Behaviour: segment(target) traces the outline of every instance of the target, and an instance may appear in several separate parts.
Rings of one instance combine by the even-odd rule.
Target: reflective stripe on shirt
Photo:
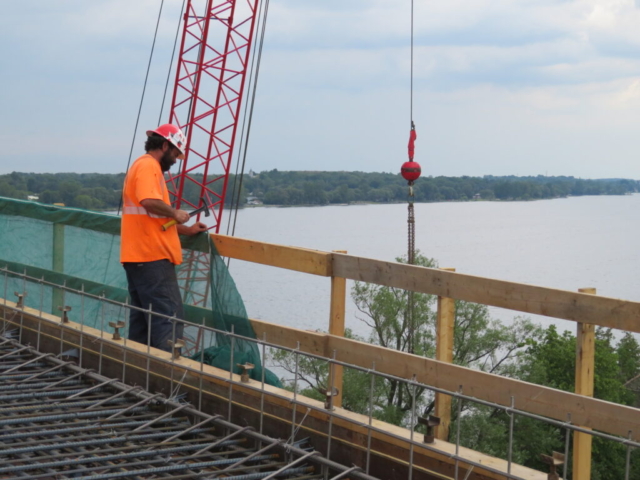
[[[144,207],[140,206],[129,206],[125,205],[123,208],[123,214],[142,215],[147,215],[147,211]]]
[[[142,206],[129,206],[125,205],[123,208],[123,214],[138,215],[147,215],[152,218],[167,218],[169,217],[154,214],[148,211]]]

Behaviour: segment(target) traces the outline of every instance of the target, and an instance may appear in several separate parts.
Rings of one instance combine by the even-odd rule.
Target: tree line
[[[460,365],[570,392],[574,392],[576,352],[576,337],[568,331],[560,332],[554,325],[544,328],[523,316],[513,318],[508,325],[490,316],[488,306],[455,300],[454,363]],[[355,281],[351,294],[358,310],[356,317],[371,328],[369,336],[362,339],[348,330],[345,336],[372,344],[434,358],[436,347],[436,296],[414,293],[413,320],[407,318],[408,293],[400,289]],[[434,410],[434,393],[426,389],[414,389],[394,379],[375,377],[373,383],[367,372],[345,368],[343,386],[343,408],[393,424],[411,428],[413,406],[419,416],[426,417]],[[634,336],[628,332],[616,340],[610,329],[598,328],[596,332],[594,397],[637,408],[639,398],[630,385],[640,374],[640,345]],[[461,445],[496,457],[507,459],[511,416],[502,409],[466,401],[459,408],[454,398],[449,441],[455,443],[459,422]],[[564,452],[566,438],[564,429],[530,418],[516,415],[514,419],[513,462],[542,471],[548,471],[539,454],[551,455],[553,451]],[[326,361],[279,350],[272,354],[271,361],[291,374],[281,382],[290,388],[294,387],[293,377],[297,374],[298,391],[302,394],[323,401],[331,386]],[[624,445],[593,437],[593,479],[616,480],[624,478],[627,449]],[[640,478],[640,450],[631,453],[631,478]],[[418,253],[414,264],[427,267],[437,267],[437,262]],[[563,478],[572,478],[570,461]],[[405,257],[395,259],[406,264]],[[424,432],[424,427],[418,425],[417,430]]]
[[[27,173],[14,172],[4,175],[0,175],[0,196],[25,200],[30,198],[37,197],[37,201],[48,204],[62,204],[66,206],[90,210],[115,210],[121,205],[122,191],[125,174],[104,174],[92,173],[88,174],[70,173]],[[192,182],[186,182],[183,197],[197,205],[200,192],[196,184]],[[222,189],[222,182],[215,182],[213,190],[219,193]],[[226,199],[227,205],[231,202],[233,192],[229,188]],[[195,180],[202,183],[202,175],[195,174]],[[234,179],[232,175],[230,185],[234,185]]]
[[[273,170],[257,173],[251,172],[242,177],[230,176],[225,202],[228,207],[250,204],[283,205],[317,205],[363,203],[382,203],[405,202],[408,197],[407,183],[400,175],[391,173],[284,171]],[[421,177],[414,185],[414,202],[429,202],[483,200],[528,200],[587,195],[621,195],[640,191],[640,182],[628,179],[603,179],[589,180],[565,176],[549,177],[540,175],[523,177],[486,175],[482,177]],[[34,173],[14,172],[0,176],[0,196],[23,199],[36,196],[41,203],[61,203],[72,207],[97,210],[118,208],[121,199],[124,174]],[[199,193],[196,184],[189,181],[185,187],[185,199],[197,203]],[[219,193],[223,182],[216,182],[213,189]],[[195,180],[202,181],[202,175],[195,174]]]
[[[407,182],[398,174],[387,173],[279,171],[275,169],[244,178],[243,187],[266,205],[312,205],[345,204],[357,202],[370,202],[389,203],[406,201],[408,197]],[[464,201],[473,200],[528,200],[587,195],[621,195],[639,191],[640,181],[625,179],[606,179],[590,180],[564,176],[551,177],[543,176],[486,176],[480,177],[463,176],[459,177],[422,177],[414,183],[414,201],[419,202]]]

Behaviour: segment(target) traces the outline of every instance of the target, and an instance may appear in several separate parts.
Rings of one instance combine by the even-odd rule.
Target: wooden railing
[[[631,433],[635,437],[640,430],[640,410],[591,398],[593,394],[595,325],[640,333],[640,303],[595,295],[595,289],[581,289],[576,292],[536,286],[457,273],[451,269],[435,269],[359,257],[338,252],[326,252],[272,244],[219,235],[211,235],[221,256],[332,278],[329,335],[298,330],[252,319],[257,335],[267,334],[270,342],[293,348],[300,342],[301,351],[332,357],[335,350],[337,360],[369,369],[375,361],[376,369],[384,373],[406,378],[416,377],[420,382],[451,391],[462,390],[466,395],[508,406],[514,397],[518,409],[563,421],[570,415],[574,424],[625,437]],[[462,367],[452,364],[453,332],[455,316],[454,299],[577,322],[576,394],[570,393]],[[346,278],[438,296],[436,360],[425,358],[343,338],[346,288]],[[590,479],[591,436],[577,432],[574,448],[574,478]],[[438,438],[447,439],[450,420],[450,396],[439,394],[436,398],[436,410],[441,418],[441,426],[437,431]],[[340,367],[334,367],[335,385],[342,392],[342,373]]]

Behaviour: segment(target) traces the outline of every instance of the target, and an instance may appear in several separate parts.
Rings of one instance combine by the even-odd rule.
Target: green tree
[[[495,195],[492,189],[484,189],[479,192],[481,199],[486,200],[491,200],[495,199]]]
[[[65,181],[60,184],[59,190],[61,194],[64,203],[69,206],[73,206],[75,197],[80,193],[82,186],[79,182],[75,181]]]
[[[279,189],[275,189],[267,192],[263,200],[265,204],[270,205],[281,205],[288,204],[288,200],[289,200],[287,192],[284,190]]]
[[[41,193],[40,197],[40,201],[44,203],[50,204],[62,202],[62,196],[59,191],[46,190]]]
[[[329,200],[328,199],[327,195],[319,182],[306,182],[303,189],[304,193],[304,201],[306,204],[321,205],[327,204]]]
[[[574,391],[576,338],[568,331],[559,334],[555,326],[551,324],[538,339],[530,339],[525,352],[520,357],[513,375],[523,380],[567,391]],[[595,342],[594,397],[631,406],[635,398],[624,386],[623,366],[628,366],[631,373],[640,360],[640,353],[637,342],[631,335],[625,335],[616,347],[611,330],[597,329]],[[507,450],[509,418],[502,410],[485,407],[472,406],[461,420],[462,443],[467,447],[504,458]],[[529,467],[544,470],[544,464],[539,460],[540,453],[549,453],[553,451],[564,451],[566,431],[542,422],[516,415],[514,433],[514,461]],[[593,480],[612,480],[624,478],[626,448],[620,444],[594,437],[593,444]],[[633,471],[636,479],[640,470],[640,452],[634,452],[632,456]]]
[[[329,199],[330,203],[349,203],[351,200],[351,193],[348,186],[346,184],[342,184],[334,190],[329,193]]]
[[[230,175],[224,204],[228,207],[236,203],[236,188],[241,188],[239,205],[246,203],[246,195],[250,192],[267,204],[294,205],[361,202],[406,202],[408,193],[406,182],[399,174],[371,172],[336,172],[282,171],[273,170],[244,178],[242,188],[234,175]],[[495,176],[473,177],[422,177],[416,183],[414,200],[418,202],[430,202],[450,200],[469,200],[478,192],[484,199],[518,200],[563,197],[569,195],[619,195],[639,191],[639,181],[615,179],[583,180],[570,177],[547,177],[539,175],[534,177]],[[120,202],[124,174],[70,173],[43,174],[14,172],[0,176],[0,196],[25,199],[29,194],[38,194],[45,203],[63,202],[72,206],[77,196],[86,195],[93,199],[92,208],[117,208]],[[203,173],[192,173],[195,182],[186,182],[183,193],[183,200],[197,204],[201,195],[201,189],[198,185],[204,181]],[[221,196],[224,183],[221,175],[207,185],[217,194]]]
[[[635,338],[632,334],[627,332],[620,341],[617,346],[617,350],[619,371],[622,381],[625,383],[634,378],[640,374],[640,346]]]
[[[414,309],[411,323],[407,314],[408,294],[406,290],[359,282],[355,282],[351,294],[358,310],[357,318],[372,329],[369,337],[361,340],[373,344],[401,351],[411,351],[418,355],[433,357],[435,352],[435,296],[418,293],[413,293]],[[488,307],[467,302],[457,301],[456,307],[455,330],[456,334],[455,363],[509,376],[515,369],[513,362],[531,339],[537,338],[540,329],[527,319],[517,317],[509,327],[490,317]],[[376,377],[372,393],[369,374],[345,368],[343,403],[345,408],[365,414],[369,412],[369,397],[373,398],[373,414],[376,418],[398,425],[408,425],[413,401],[413,393],[404,382]],[[328,389],[328,372],[325,362],[299,357],[298,372],[299,378],[307,387],[304,394],[317,398]],[[416,407],[420,415],[427,415],[433,408],[433,396],[430,392],[419,390],[416,394]],[[295,373],[295,357],[285,352],[280,352],[273,355],[276,363],[290,373]],[[426,267],[435,267],[437,262],[418,253],[414,264]],[[406,263],[406,257],[400,257],[397,261]]]
[[[76,196],[73,201],[73,206],[82,209],[89,210],[94,207],[94,199],[88,195],[81,194]]]

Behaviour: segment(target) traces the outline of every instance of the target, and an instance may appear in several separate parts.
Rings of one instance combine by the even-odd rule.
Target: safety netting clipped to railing
[[[0,295],[10,300],[17,294],[23,295],[24,306],[60,316],[62,308],[67,307],[70,320],[107,332],[110,322],[124,321],[128,325],[128,294],[126,277],[120,261],[120,217],[113,214],[99,213],[0,197]],[[187,322],[250,338],[256,338],[241,297],[223,259],[218,254],[210,236],[204,233],[193,237],[181,237],[184,261],[177,269]],[[261,357],[256,343],[187,324],[184,334],[185,348],[184,353],[199,361],[203,354],[205,363],[228,371],[232,362],[236,373],[242,373],[239,364],[251,363],[256,367],[249,371],[252,378],[260,381],[263,376]],[[278,376],[265,369],[264,376],[267,383],[279,386]]]

